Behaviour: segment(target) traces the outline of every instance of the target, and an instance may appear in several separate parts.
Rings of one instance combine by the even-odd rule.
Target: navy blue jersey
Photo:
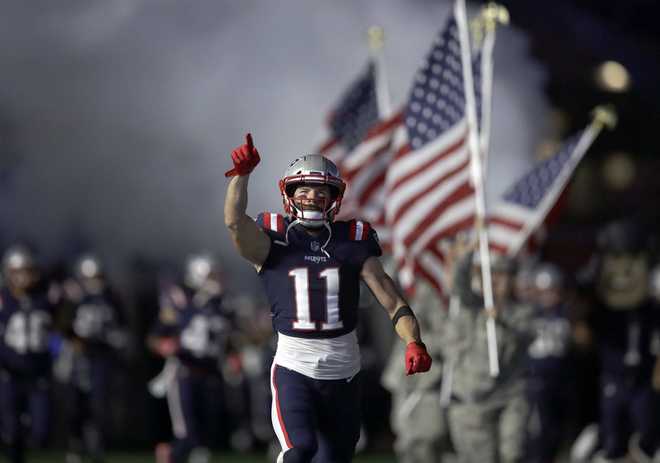
[[[115,301],[107,292],[96,293],[84,292],[80,301],[75,304],[68,329],[69,334],[81,341],[86,348],[95,350],[121,347],[124,342],[123,318]]]
[[[572,335],[571,326],[567,316],[565,305],[559,305],[551,308],[545,308],[537,307],[533,323],[536,334],[535,339],[529,347],[530,371],[534,378],[544,381],[560,381],[570,373],[567,367],[569,357]]]
[[[649,302],[634,310],[617,311],[601,306],[597,307],[595,318],[597,340],[601,361],[601,366],[603,373],[609,376],[625,377],[631,380],[638,380],[644,382],[650,379],[655,361],[655,356],[653,342],[654,333],[660,328],[660,311]]]
[[[327,245],[322,249],[329,237],[327,229],[323,228],[319,236],[312,236],[300,225],[292,226],[285,237],[290,220],[278,214],[262,213],[257,218],[257,223],[266,233],[271,241],[270,252],[259,273],[271,305],[272,320],[275,331],[291,336],[309,338],[334,338],[355,330],[358,314],[360,274],[364,263],[369,256],[380,256],[381,252],[376,233],[367,223],[362,221],[336,222],[331,225],[332,235]]]
[[[45,375],[49,374],[51,363],[49,348],[49,339],[53,328],[54,314],[54,306],[49,302],[46,293],[30,293],[18,298],[11,293],[8,288],[1,288],[0,293],[0,365],[12,372],[33,375]]]
[[[223,308],[221,295],[210,295],[200,291],[196,292],[176,285],[170,285],[161,292],[159,319],[153,331],[154,336],[178,337],[180,347],[176,356],[186,365],[201,367],[208,370],[217,370],[218,363],[223,357],[227,349],[229,337],[235,324],[233,315]]]

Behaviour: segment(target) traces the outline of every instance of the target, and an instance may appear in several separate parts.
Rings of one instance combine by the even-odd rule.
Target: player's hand
[[[240,176],[246,175],[252,172],[252,171],[260,161],[260,157],[258,151],[254,147],[252,137],[249,132],[246,136],[246,143],[238,147],[232,151],[231,155],[234,166],[233,168],[225,173],[225,177]]]
[[[429,370],[431,366],[432,360],[426,349],[425,345],[423,343],[415,341],[408,343],[405,355],[406,375],[411,375],[417,373],[425,372]]]

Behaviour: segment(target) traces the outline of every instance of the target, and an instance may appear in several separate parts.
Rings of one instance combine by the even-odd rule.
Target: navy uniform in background
[[[194,256],[187,261],[183,285],[165,284],[162,289],[158,320],[149,337],[148,344],[157,353],[167,359],[165,367],[158,379],[151,382],[151,392],[157,396],[162,392],[166,396],[175,440],[172,444],[160,444],[157,448],[157,460],[177,463],[186,461],[192,451],[202,459],[208,459],[208,442],[216,436],[208,436],[213,426],[208,415],[211,407],[222,408],[223,392],[222,368],[226,355],[231,348],[231,337],[235,326],[233,314],[224,309],[222,302],[222,287],[217,274],[217,267],[212,258],[205,256]]]
[[[558,267],[548,262],[538,266],[533,273],[532,283],[535,290],[533,327],[537,336],[529,347],[530,377],[528,383],[528,394],[531,410],[527,461],[542,463],[555,461],[566,431],[569,417],[567,412],[573,409],[570,399],[573,391],[572,378],[575,374],[571,356],[572,340],[572,330],[567,307],[564,300],[563,287],[563,275]]]
[[[124,318],[119,306],[118,300],[107,284],[100,260],[95,255],[83,255],[74,263],[73,278],[64,283],[66,299],[62,306],[61,322],[65,340],[56,365],[55,373],[66,385],[68,399],[67,408],[69,429],[67,463],[79,462],[85,454],[93,461],[103,461],[107,420],[109,415],[108,392],[119,352],[126,347],[127,337]]]
[[[660,413],[657,402],[657,390],[654,392],[653,372],[660,364],[660,353],[654,345],[654,337],[660,327],[660,314],[649,295],[648,280],[650,270],[648,240],[642,228],[630,221],[619,221],[608,224],[598,236],[598,249],[593,282],[594,288],[593,323],[594,336],[600,361],[600,451],[596,461],[616,461],[629,455],[637,461],[650,461],[658,449],[660,442]]]
[[[1,436],[11,463],[23,463],[24,459],[25,436],[29,436],[31,446],[42,447],[47,443],[49,428],[51,373],[52,363],[49,342],[54,322],[54,306],[48,296],[48,291],[39,283],[37,271],[32,253],[27,248],[16,246],[7,250],[2,261],[2,266],[5,280],[0,291],[0,386]],[[30,433],[23,429],[24,415],[29,417]]]

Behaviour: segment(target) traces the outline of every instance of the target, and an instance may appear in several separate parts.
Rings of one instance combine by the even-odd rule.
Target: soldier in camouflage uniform
[[[461,306],[459,312],[448,320],[447,333],[447,345],[453,350],[450,354],[454,360],[452,403],[449,408],[449,423],[452,442],[462,461],[483,463],[496,462],[506,463],[524,461],[524,450],[525,430],[529,412],[529,405],[525,395],[526,381],[527,349],[533,338],[532,306],[515,302],[511,295],[515,265],[512,260],[504,257],[492,259],[493,294],[495,303],[496,333],[500,372],[498,377],[491,377],[489,370],[489,356],[486,330],[488,315],[485,310],[481,294],[480,269],[478,265],[473,266],[473,253],[464,242],[462,246],[454,246],[450,262],[454,275],[453,291],[459,299]]]
[[[392,395],[391,427],[396,437],[394,448],[399,463],[434,463],[443,461],[442,455],[448,451],[448,428],[445,411],[440,408],[440,388],[442,372],[442,353],[443,333],[447,311],[437,293],[427,285],[419,284],[414,302],[418,322],[425,335],[427,349],[434,361],[434,368],[425,375],[406,376],[399,359],[404,352],[404,346],[394,345],[388,364],[382,376],[382,384]]]

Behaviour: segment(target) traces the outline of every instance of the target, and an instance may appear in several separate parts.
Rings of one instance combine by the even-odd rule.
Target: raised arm
[[[431,360],[422,341],[419,326],[415,316],[405,299],[400,293],[392,280],[383,269],[382,265],[377,257],[372,256],[367,259],[363,265],[361,276],[378,301],[386,311],[393,323],[395,331],[407,346],[405,361],[407,374],[429,371],[431,364]]]
[[[226,193],[224,209],[224,220],[234,244],[240,255],[251,263],[259,270],[266,259],[270,250],[270,240],[266,235],[257,225],[253,219],[246,214],[248,195],[247,190],[250,173],[260,161],[258,151],[254,148],[251,135],[247,134],[245,144],[235,149],[232,153],[234,167],[224,175],[231,178]]]

